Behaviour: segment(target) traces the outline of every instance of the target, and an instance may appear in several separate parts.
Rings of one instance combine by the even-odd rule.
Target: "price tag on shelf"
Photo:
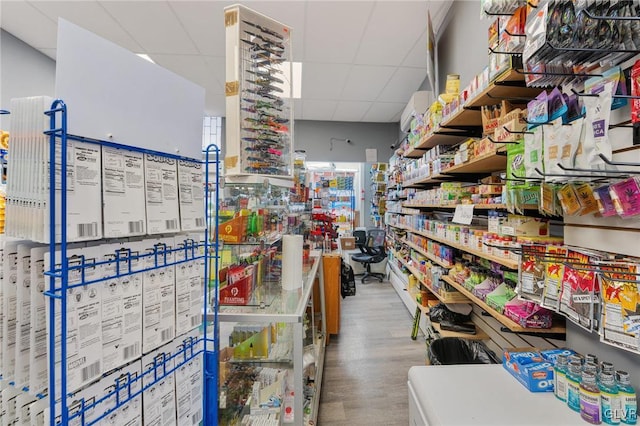
[[[466,225],[470,225],[472,221],[473,217],[474,205],[470,204],[464,204],[460,205],[457,205],[455,211],[454,216],[452,222]]]

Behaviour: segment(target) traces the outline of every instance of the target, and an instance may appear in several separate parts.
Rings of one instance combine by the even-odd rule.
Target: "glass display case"
[[[249,420],[268,425],[293,424],[298,425],[315,424],[317,419],[324,354],[325,319],[323,279],[320,252],[312,252],[303,268],[303,285],[298,289],[286,292],[278,280],[267,278],[267,272],[261,284],[257,285],[245,304],[234,305],[221,303],[218,314],[221,346],[220,371],[220,425],[241,424]],[[279,257],[276,253],[271,261]],[[264,250],[271,250],[263,245]]]
[[[226,80],[225,84],[226,118],[225,175],[244,175],[248,174],[292,177],[293,117],[291,43],[291,28],[243,6],[235,5],[225,8],[226,50]]]

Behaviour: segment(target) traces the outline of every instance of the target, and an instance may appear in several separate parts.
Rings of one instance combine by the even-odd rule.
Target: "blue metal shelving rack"
[[[129,266],[122,267],[116,261],[116,272],[114,276],[84,282],[84,268],[96,266],[109,262],[85,263],[84,257],[78,265],[70,266],[66,255],[68,247],[66,231],[67,223],[67,180],[61,178],[57,184],[55,167],[49,167],[50,205],[50,270],[45,273],[50,281],[45,295],[49,298],[49,320],[52,325],[55,320],[56,300],[59,300],[62,313],[67,311],[67,292],[74,287],[92,285],[111,279],[140,273],[159,268],[202,259],[204,264],[203,338],[186,345],[183,350],[155,363],[153,368],[136,377],[128,376],[128,380],[114,382],[111,391],[100,399],[86,403],[82,401],[80,409],[70,412],[67,399],[68,391],[66,365],[61,361],[59,395],[56,394],[56,365],[57,355],[63,360],[67,359],[67,339],[60,339],[60,352],[56,355],[55,350],[49,350],[49,393],[51,425],[68,425],[70,421],[89,426],[96,423],[132,400],[194,358],[202,354],[204,367],[203,376],[203,425],[217,424],[218,359],[217,288],[217,279],[213,279],[213,285],[210,289],[210,268],[218,269],[218,254],[217,239],[209,230],[216,230],[218,203],[217,190],[219,183],[218,171],[220,151],[216,145],[210,145],[204,153],[206,175],[205,200],[208,207],[212,188],[216,198],[216,208],[214,216],[206,209],[207,229],[205,233],[203,255],[198,254],[201,244],[186,240],[184,247],[173,249],[156,247],[152,254],[132,255],[130,251],[125,257],[116,252],[116,259]],[[115,143],[72,135],[67,133],[67,107],[62,100],[55,100],[46,115],[50,117],[50,128],[46,133],[50,138],[50,157],[52,162],[56,157],[56,142],[60,144],[61,177],[66,176],[68,141],[79,141],[193,162],[193,159]],[[100,404],[113,397],[116,402],[115,407],[100,414],[89,422],[85,420],[85,414],[90,410],[100,410]],[[153,260],[154,266],[141,270],[132,270],[130,261],[147,257]],[[82,283],[69,285],[69,272],[80,269]],[[184,251],[184,260],[171,262],[166,261],[168,253]],[[153,380],[133,391],[133,385],[147,374],[153,374]],[[56,244],[56,211],[60,211],[61,240]],[[61,318],[61,335],[66,337],[68,327],[66,313]],[[56,348],[55,332],[49,332],[49,348]],[[215,166],[215,178],[213,183],[209,183],[209,166]],[[205,323],[206,313],[213,313],[213,324]],[[59,206],[56,201],[56,186],[60,186],[61,192]],[[64,395],[58,407],[55,401]],[[175,363],[173,367],[167,367],[169,362]],[[55,250],[59,250],[58,259]]]

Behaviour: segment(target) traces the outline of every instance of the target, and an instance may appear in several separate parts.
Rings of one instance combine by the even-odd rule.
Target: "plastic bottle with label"
[[[557,398],[564,402],[568,401],[567,400],[567,377],[566,377],[568,366],[568,361],[567,355],[561,354],[558,355],[554,369],[554,393]]]
[[[602,371],[600,375],[599,383],[602,419],[604,423],[611,425],[616,425],[620,424],[620,400],[617,386],[615,380],[614,375],[609,372]]]
[[[566,375],[567,379],[567,404],[573,411],[580,412],[580,386],[582,378],[582,367],[580,361],[575,361],[570,362],[568,371]]]
[[[630,382],[630,378],[629,373],[619,370],[616,372],[618,388],[621,406],[621,415],[620,419],[622,424],[633,425],[637,424],[637,397],[634,389]]]
[[[596,383],[596,373],[589,371],[583,372],[580,387],[580,413],[582,418],[589,423],[594,424],[602,424],[600,393],[600,390]],[[591,365],[595,364],[589,363]]]

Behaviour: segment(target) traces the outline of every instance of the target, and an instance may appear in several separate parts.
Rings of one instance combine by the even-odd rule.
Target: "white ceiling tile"
[[[50,58],[54,60],[56,59],[56,49],[44,48],[37,49]]]
[[[375,7],[356,57],[355,64],[392,65],[398,65],[403,61],[426,27],[427,23],[427,2],[405,1],[376,2]]]
[[[326,121],[331,120],[337,107],[338,103],[337,101],[320,100],[306,100],[303,102],[304,106],[304,119],[309,120],[317,120]]]
[[[427,66],[427,34],[426,29],[415,43],[407,55],[402,63],[402,66],[411,67],[423,67],[423,68]]]
[[[307,17],[305,31],[305,60],[313,62],[340,63],[352,63],[363,35],[374,2],[367,1],[351,2],[327,1],[309,1],[307,7]]]
[[[386,86],[394,72],[396,68],[391,67],[354,65],[352,68],[342,94],[342,99],[347,100],[372,101],[376,100],[382,88]]]
[[[351,66],[344,64],[332,64],[310,63],[303,63],[302,78],[302,93],[305,99],[339,99],[348,77]]]
[[[86,29],[127,49],[134,52],[142,52],[141,46],[134,41],[107,12],[97,1],[32,1],[31,4],[47,16],[57,22],[60,17]]]
[[[306,10],[308,1],[244,1],[242,4],[291,28],[293,61],[304,61],[305,42],[304,44],[304,34]]]
[[[175,14],[166,2],[152,1],[129,1],[125,2],[103,1],[100,3],[135,41],[143,48],[144,52],[135,53],[195,54],[199,52]]]
[[[407,104],[403,103],[393,103],[375,102],[367,112],[361,121],[370,122],[393,122],[396,115],[402,112],[406,105]]]
[[[341,101],[337,106],[333,117],[333,121],[361,121],[364,116],[371,106],[372,102],[343,101]]]
[[[226,80],[225,75],[225,64],[226,58],[218,56],[205,56],[205,63],[207,64],[209,71],[216,79],[218,83],[219,93],[224,93],[224,84]]]
[[[1,9],[0,18],[0,27],[35,48],[55,48],[57,37],[57,22],[51,19],[25,1],[2,1],[0,4]]]
[[[170,6],[195,44],[200,53],[205,55],[224,56],[225,52],[224,8],[227,4],[226,2],[216,1],[172,1]]]
[[[384,102],[396,102],[407,103],[412,95],[420,86],[426,76],[426,69],[400,67],[394,74],[386,86],[382,90],[377,100]]]
[[[197,84],[204,87],[211,85],[218,84],[216,77],[211,73],[208,65],[205,61],[205,57],[200,55],[175,55],[153,54],[149,56],[155,63]]]

